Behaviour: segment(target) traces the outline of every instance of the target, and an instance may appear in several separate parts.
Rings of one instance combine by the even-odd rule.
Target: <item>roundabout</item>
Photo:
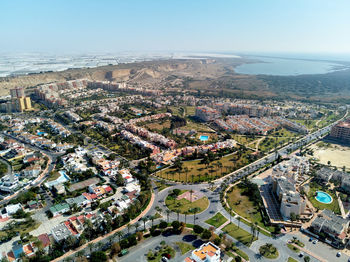
[[[165,204],[168,209],[176,213],[184,214],[188,215],[200,213],[208,209],[209,205],[209,201],[207,197],[202,192],[193,190],[186,190],[174,189],[170,191],[165,200]]]

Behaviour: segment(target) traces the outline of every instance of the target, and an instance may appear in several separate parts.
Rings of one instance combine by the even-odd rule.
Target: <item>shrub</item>
[[[161,221],[159,224],[159,228],[163,229],[167,227],[168,225],[169,224],[165,221]]]
[[[174,231],[177,231],[180,227],[181,226],[179,222],[177,221],[173,221],[171,225],[172,225]]]
[[[92,252],[91,254],[90,261],[93,262],[99,262],[106,261],[108,260],[107,258],[107,254],[106,256],[105,252],[101,251],[95,251],[97,252]]]
[[[201,234],[202,233],[204,229],[200,226],[198,225],[194,225],[193,227],[193,231],[197,234]]]
[[[209,239],[212,235],[212,233],[208,230],[206,229],[202,232],[201,237],[201,238],[205,239]]]

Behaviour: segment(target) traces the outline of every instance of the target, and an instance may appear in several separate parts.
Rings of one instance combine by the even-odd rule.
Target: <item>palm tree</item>
[[[111,246],[112,242],[114,236],[108,236],[107,239],[109,246]]]
[[[184,170],[186,174],[186,179],[186,183],[188,183],[188,179],[187,178],[188,178],[188,174],[189,170],[188,167],[185,167]]]
[[[88,245],[88,247],[90,251],[91,254],[94,247],[94,245],[91,241]]]
[[[118,237],[120,243],[121,239],[121,238],[123,235],[122,231],[117,231],[116,234],[117,238]]]
[[[132,226],[129,222],[129,224],[127,224],[127,229],[129,235],[130,232],[130,228],[131,230]]]
[[[148,218],[146,217],[142,217],[140,220],[143,222],[144,226],[144,231],[146,231],[146,229],[145,225],[148,220]]]
[[[101,241],[97,243],[98,249],[99,250],[101,250],[103,245],[103,243]]]
[[[81,250],[76,253],[76,257],[83,257],[85,253],[84,250]]]
[[[135,230],[135,234],[137,232],[140,225],[137,221],[134,225]]]
[[[221,173],[221,177],[223,173],[222,171],[223,165],[221,162],[218,162],[218,168],[220,168]]]
[[[192,195],[194,192],[192,189],[188,192],[190,192],[190,201],[192,204]]]
[[[177,215],[177,220],[179,223],[179,216],[180,210],[179,209],[175,209],[177,210],[175,211]]]
[[[152,223],[152,227],[153,227],[153,223],[156,218],[154,218],[156,217],[152,215],[151,217],[150,215],[150,219]]]
[[[238,228],[240,228],[240,224],[241,218],[240,216],[237,217],[238,223]]]
[[[185,225],[186,223],[186,218],[189,212],[187,211],[184,212],[185,220]]]
[[[167,223],[169,223],[169,214],[172,212],[168,209],[166,210],[167,218]]]

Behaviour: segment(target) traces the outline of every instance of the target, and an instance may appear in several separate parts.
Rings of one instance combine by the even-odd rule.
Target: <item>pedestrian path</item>
[[[227,221],[217,228],[218,230],[222,230],[222,227],[223,229],[226,225],[230,224],[230,220],[228,218]],[[225,218],[227,218],[226,216]]]

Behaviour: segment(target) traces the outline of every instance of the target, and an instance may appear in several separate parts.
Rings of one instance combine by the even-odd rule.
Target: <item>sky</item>
[[[29,0],[0,0],[0,52],[55,52],[59,53],[76,52],[124,52],[132,51],[145,52],[168,51],[200,51],[262,53],[350,53],[350,0],[214,0],[210,1],[202,0]]]

